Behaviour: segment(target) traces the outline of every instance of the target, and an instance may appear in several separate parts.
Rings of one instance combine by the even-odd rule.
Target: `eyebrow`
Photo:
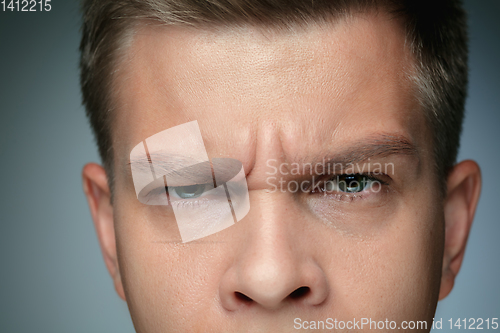
[[[130,160],[127,164],[127,168],[133,165],[138,168],[142,171],[146,171],[150,170],[153,164],[153,159],[155,162],[155,170],[159,171],[163,174],[171,170],[187,167],[195,164],[202,163],[208,161],[200,160],[196,160],[185,155],[177,154],[170,153],[166,151],[156,151],[152,152],[146,151],[147,159],[144,159],[141,155],[136,158],[131,156]]]
[[[126,164],[128,168],[128,172],[132,172],[132,165],[137,172],[146,173],[151,173],[156,180],[160,175],[169,179],[166,183],[185,183],[183,186],[205,183],[212,183],[215,178],[218,184],[224,183],[236,176],[242,167],[241,162],[230,158],[214,158],[209,161],[203,161],[194,159],[188,156],[178,154],[174,154],[164,151],[158,151],[147,154],[147,159],[131,157],[130,161]],[[154,173],[158,171],[158,176]],[[153,161],[155,161],[153,169]],[[182,186],[177,184],[176,186]]]
[[[166,176],[172,181],[177,182],[185,183],[185,186],[195,184],[208,183],[213,182],[212,172],[208,161],[196,160],[187,156],[179,154],[173,154],[166,151],[156,151],[151,153],[147,152],[147,159],[140,157],[135,158],[131,155],[130,160],[126,165],[128,173],[132,173],[136,172],[152,174],[155,179]]]
[[[420,156],[416,145],[404,136],[395,134],[376,134],[342,147],[336,152],[316,155],[311,159],[305,158],[299,159],[299,164],[306,165],[308,164],[313,165],[323,164],[326,166],[338,166],[346,168],[350,166],[366,162],[373,158],[382,158],[395,155],[415,157],[420,163]]]
[[[346,168],[350,166],[365,162],[373,158],[381,158],[393,155],[411,156],[417,158],[420,162],[420,158],[417,147],[408,139],[402,135],[394,134],[387,134],[383,133],[369,136],[346,147],[342,147],[339,151],[334,153],[318,154],[313,159],[307,158],[295,159],[300,165],[315,165],[322,164],[326,167],[330,165]],[[156,169],[160,168],[165,170],[169,170],[182,168],[182,165],[189,166],[196,162],[192,159],[186,156],[178,154],[170,154],[166,152],[159,151],[153,153],[156,161],[160,161],[160,165]],[[152,164],[148,153],[148,159],[131,159],[126,165],[129,173],[131,173],[131,164],[134,163],[141,171],[150,172]],[[189,171],[189,178],[194,181],[193,176],[203,178],[201,179],[195,179],[200,182],[211,182],[205,174],[196,176]]]

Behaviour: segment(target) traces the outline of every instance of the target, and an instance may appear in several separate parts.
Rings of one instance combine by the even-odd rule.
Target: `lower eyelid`
[[[186,209],[195,208],[199,209],[201,208],[206,209],[215,207],[218,204],[227,204],[228,202],[225,196],[221,201],[221,198],[212,199],[208,198],[199,197],[192,199],[183,199],[175,200],[171,201],[172,207],[179,209]]]
[[[382,184],[382,188],[376,193],[368,191],[364,191],[356,193],[337,192],[333,193],[317,193],[316,197],[320,200],[331,201],[342,203],[353,203],[359,201],[360,204],[364,202],[368,204],[371,202],[378,202],[381,200],[385,201],[386,195],[389,194],[390,190],[388,187]]]
[[[338,193],[333,195],[338,201],[349,201],[351,202],[355,200],[362,200],[364,195],[358,194],[342,193]]]
[[[194,199],[182,199],[171,201],[172,206],[176,208],[186,208],[197,207],[199,206],[208,204],[209,203],[205,200],[196,200],[200,198],[199,197]]]

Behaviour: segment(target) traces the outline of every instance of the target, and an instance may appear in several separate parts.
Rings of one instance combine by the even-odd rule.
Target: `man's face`
[[[405,75],[412,68],[402,32],[397,23],[384,15],[358,15],[351,20],[283,32],[251,27],[208,31],[184,28],[143,27],[138,33],[121,67],[116,98],[118,107],[113,125],[116,176],[113,209],[120,272],[132,318],[138,332],[291,332],[296,318],[306,321],[335,319],[346,321],[363,318],[397,321],[432,320],[438,296],[443,246],[443,213],[432,168],[430,136],[422,114],[413,98],[412,86]],[[233,158],[242,162],[246,174],[251,207],[249,213],[234,226],[196,241],[185,243],[171,241],[178,232],[171,206],[145,206],[136,197],[129,164],[129,154],[133,147],[155,133],[197,119],[209,157]],[[324,161],[322,157],[343,163],[354,162],[355,173],[364,174],[380,165],[380,191],[362,191],[358,193],[299,191],[288,190],[287,184],[311,179],[311,173],[291,174],[292,162],[301,166]]]

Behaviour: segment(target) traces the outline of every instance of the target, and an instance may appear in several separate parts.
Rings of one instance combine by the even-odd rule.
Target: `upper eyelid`
[[[169,188],[172,189],[184,187],[199,185],[213,185],[213,183],[203,183],[199,184],[193,184],[178,186],[165,186],[157,187],[151,190],[150,192],[151,192],[164,188],[168,190]]]
[[[175,188],[179,188],[184,187],[198,185],[213,185],[213,183],[204,183],[202,184],[195,184],[179,186],[169,186],[157,187],[148,192],[146,195],[150,195],[156,192],[156,193],[160,192],[164,187],[165,189],[165,190],[170,196],[169,189],[174,190]],[[198,198],[208,191],[213,189],[214,188],[210,188],[208,189],[204,189],[203,193],[198,197],[191,199],[192,200]],[[191,200],[189,199],[183,199],[186,200]]]
[[[347,174],[346,173],[342,174],[336,174],[324,175],[322,176],[320,181],[325,181],[337,178],[343,176],[363,176],[379,181],[385,185],[388,185],[388,183],[382,179],[381,178],[380,176],[391,178],[391,177],[385,174],[379,173],[376,174],[372,173],[351,173]]]

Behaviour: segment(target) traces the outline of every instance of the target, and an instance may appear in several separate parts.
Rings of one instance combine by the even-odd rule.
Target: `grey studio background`
[[[77,1],[52,0],[52,11],[40,13],[22,13],[0,12],[0,301],[0,332],[73,332],[134,332],[126,305],[116,294],[103,262],[86,202],[81,187],[80,171],[86,162],[99,160],[80,100],[77,70],[80,17]],[[470,0],[464,3],[470,14],[470,86],[460,159],[472,158],[478,161],[483,171],[483,191],[462,269],[451,295],[439,304],[436,318],[500,318],[500,221],[498,208],[500,204],[500,179],[498,170],[500,163],[500,91],[500,1]]]

